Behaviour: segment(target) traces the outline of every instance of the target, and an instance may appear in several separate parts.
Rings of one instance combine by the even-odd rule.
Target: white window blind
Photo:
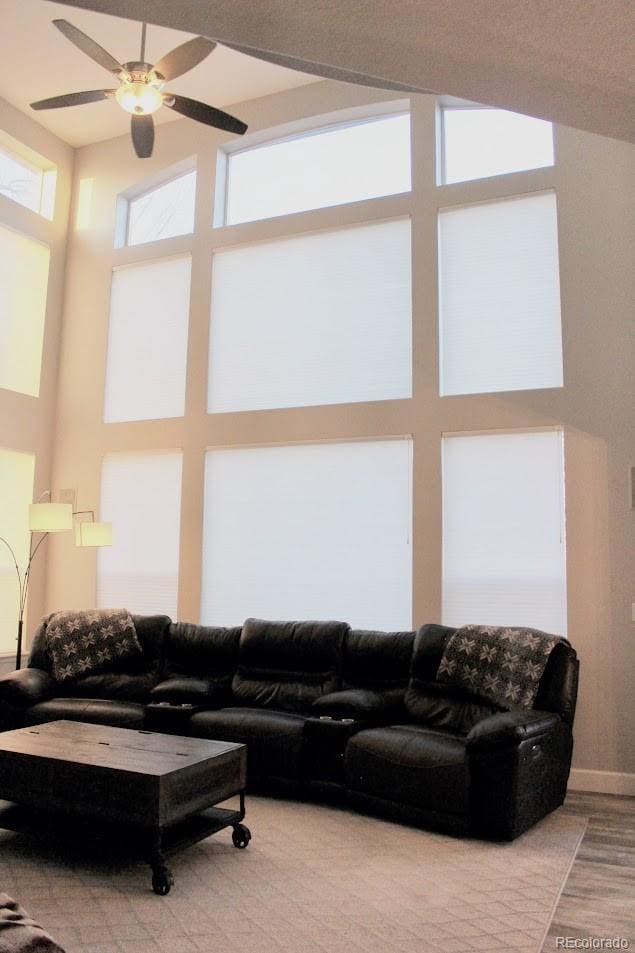
[[[10,229],[0,226],[0,387],[35,397],[39,396],[44,329],[47,297],[50,251],[47,246]]]
[[[107,608],[123,607],[140,614],[164,613],[175,619],[177,608],[180,528],[182,453],[171,452],[115,453],[106,455],[103,461],[100,512],[101,519],[113,522],[113,546],[98,549],[97,606]]]
[[[566,601],[564,513],[563,440],[561,431],[446,436],[443,441],[443,622],[448,625],[479,624],[530,626],[561,635],[566,634]]]
[[[109,422],[177,417],[184,414],[191,261],[189,255],[122,267],[113,272],[112,282],[105,393],[104,421]]]
[[[230,154],[228,161],[226,212],[226,224],[230,225],[409,191],[411,187],[410,146],[410,118],[408,114],[399,114],[316,131]]]
[[[0,536],[5,538],[14,551],[21,573],[26,569],[29,556],[28,506],[32,501],[35,459],[33,454],[0,448]],[[6,545],[0,541],[0,653],[15,653],[19,610],[19,596],[18,581],[12,557]]]
[[[553,165],[554,159],[552,124],[546,121],[500,109],[447,107],[442,110],[443,128],[443,181],[447,184]]]
[[[214,255],[209,367],[208,411],[219,412],[402,398],[411,396],[411,249],[409,220],[401,219],[219,251]]]
[[[137,197],[130,199],[128,209],[128,232],[127,245],[135,245],[190,233],[194,228],[196,186],[196,171],[192,171],[148,191]]]
[[[251,615],[274,619],[339,619],[354,626],[381,629],[408,629],[411,625],[411,440],[399,439],[381,441],[302,445],[208,451],[206,462],[201,622],[209,624],[238,624]]]
[[[441,211],[439,219],[440,344],[441,393],[445,395],[518,390],[563,386],[556,196],[550,192]]]

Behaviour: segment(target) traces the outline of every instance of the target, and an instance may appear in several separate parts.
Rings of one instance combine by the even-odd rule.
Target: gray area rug
[[[254,838],[246,851],[233,849],[229,830],[222,832],[169,858],[176,882],[169,896],[162,898],[151,893],[149,869],[141,863],[100,862],[85,851],[61,854],[10,832],[0,832],[0,888],[15,897],[70,953],[389,953],[538,953],[586,826],[586,819],[555,812],[512,844],[496,844],[439,835],[325,806],[254,797],[247,799],[247,819]]]

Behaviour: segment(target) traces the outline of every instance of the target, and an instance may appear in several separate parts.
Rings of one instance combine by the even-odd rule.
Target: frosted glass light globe
[[[115,91],[115,98],[124,110],[134,115],[147,115],[156,112],[163,103],[162,94],[157,87],[142,81],[133,81],[122,85]]]

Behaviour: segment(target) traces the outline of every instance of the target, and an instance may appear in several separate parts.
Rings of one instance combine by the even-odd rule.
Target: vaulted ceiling
[[[323,76],[334,70],[348,70],[535,115],[608,136],[635,141],[635,98],[633,75],[635,56],[635,4],[630,0],[400,0],[64,0],[70,6],[81,7],[188,31],[263,52],[280,62],[312,67]]]

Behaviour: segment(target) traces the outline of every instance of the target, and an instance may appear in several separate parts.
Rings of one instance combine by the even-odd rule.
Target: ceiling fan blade
[[[201,102],[179,95],[167,93],[164,104],[175,111],[198,122],[240,135],[244,134],[248,127],[244,122],[218,109]]]
[[[93,40],[80,30],[64,19],[54,19],[53,23],[64,35],[71,42],[85,54],[96,62],[101,66],[113,73],[118,75],[124,71],[123,67],[109,53]]]
[[[152,155],[154,140],[154,124],[152,115],[132,115],[131,120],[131,135],[134,148],[136,153],[139,158],[147,158]]]
[[[31,108],[38,110],[58,108],[78,105],[95,102],[109,98],[114,95],[115,89],[110,90],[97,90],[76,92],[49,98],[31,103]]]
[[[191,39],[180,45],[168,53],[153,66],[153,71],[161,74],[164,79],[168,81],[180,76],[190,70],[208,56],[216,47],[217,43],[200,36]]]

